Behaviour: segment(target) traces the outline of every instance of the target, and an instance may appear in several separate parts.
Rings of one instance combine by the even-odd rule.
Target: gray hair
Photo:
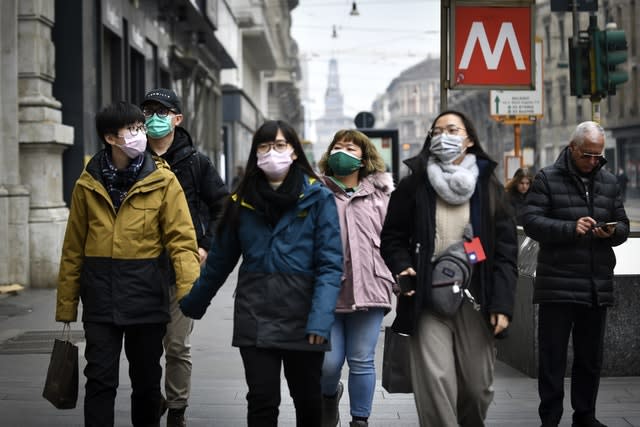
[[[586,137],[591,137],[594,141],[599,136],[605,137],[604,130],[597,122],[590,121],[586,121],[579,124],[574,131],[571,136],[570,142],[574,144],[575,146],[580,147],[582,146]]]

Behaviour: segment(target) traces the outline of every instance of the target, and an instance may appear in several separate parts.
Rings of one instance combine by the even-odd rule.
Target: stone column
[[[31,191],[28,220],[30,273],[30,284],[34,287],[55,287],[63,237],[69,212],[63,199],[62,172],[62,153],[73,141],[73,128],[61,124],[61,105],[52,95],[52,84],[55,78],[55,53],[50,32],[54,24],[54,2],[49,0],[20,0],[18,7],[18,88],[20,160],[20,180]]]
[[[29,212],[29,192],[20,182],[18,129],[18,10],[17,0],[8,0],[0,3],[0,62],[2,66],[0,70],[0,120],[0,284],[14,284],[29,285],[29,237],[27,223]]]

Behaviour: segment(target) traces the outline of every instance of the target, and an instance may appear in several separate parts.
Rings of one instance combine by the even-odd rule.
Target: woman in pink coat
[[[336,317],[330,335],[331,351],[325,354],[322,375],[323,413],[323,427],[336,426],[339,421],[338,405],[344,387],[340,381],[342,367],[346,358],[349,368],[348,387],[352,420],[349,426],[366,426],[370,415],[376,380],[374,361],[375,349],[383,317],[391,308],[391,297],[394,281],[380,254],[380,233],[386,213],[390,194],[393,189],[393,179],[386,171],[385,162],[367,136],[356,130],[341,130],[336,133],[332,142],[320,161],[319,166],[324,175],[323,181],[334,193],[338,210],[344,257],[344,268],[341,290],[336,307]]]

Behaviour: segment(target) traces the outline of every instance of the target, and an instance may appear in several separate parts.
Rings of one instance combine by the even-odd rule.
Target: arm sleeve
[[[56,321],[69,322],[77,320],[77,308],[79,300],[80,284],[80,278],[84,257],[84,249],[88,226],[87,205],[83,190],[76,184],[72,194],[71,206],[64,238],[58,278],[56,309]]]
[[[381,233],[381,254],[387,266],[394,276],[409,267],[413,267],[410,241],[411,242],[413,231],[413,214],[415,206],[415,196],[411,193],[410,176],[400,182],[397,188],[391,195]]]
[[[215,236],[213,240],[205,266],[200,277],[191,290],[180,302],[180,309],[187,316],[195,319],[199,319],[203,317],[210,302],[216,294],[234,268],[237,263],[241,253],[241,247],[235,231],[227,229],[219,236]]]
[[[307,322],[306,334],[315,334],[328,339],[334,319],[334,312],[341,285],[341,279],[343,271],[343,254],[338,214],[334,196],[327,191],[327,195],[318,204],[318,210],[316,220],[314,238],[314,252],[315,284],[311,310]]]
[[[164,246],[169,254],[176,276],[176,299],[180,299],[188,292],[199,275],[200,269],[195,232],[186,198],[177,178],[173,175],[169,180],[161,208],[160,220]]]
[[[492,182],[494,195],[503,199],[502,201],[496,201],[495,224],[495,245],[493,254],[491,294],[491,299],[487,311],[491,313],[498,313],[506,315],[511,319],[513,315],[513,311],[518,274],[517,267],[518,248],[517,241],[517,231],[515,221],[501,185],[496,182]]]
[[[549,214],[552,202],[552,196],[546,174],[542,171],[537,174],[529,191],[526,197],[526,206],[522,215],[522,221],[525,234],[538,242],[551,244],[556,243],[566,243],[571,241],[575,241],[578,237],[575,231],[576,225],[576,220],[569,220],[552,218]]]
[[[208,217],[208,223],[204,225],[206,228],[205,233],[198,243],[199,247],[209,251],[215,231],[215,227],[225,199],[229,193],[227,188],[209,158],[200,154],[201,173],[200,180],[200,197],[207,207]]]

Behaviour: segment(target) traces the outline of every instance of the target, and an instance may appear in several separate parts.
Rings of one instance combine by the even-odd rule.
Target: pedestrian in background
[[[520,168],[517,169],[512,178],[505,187],[509,201],[510,201],[516,220],[517,225],[522,225],[520,218],[523,209],[526,204],[526,194],[528,193],[533,177],[528,169]]]
[[[336,308],[336,318],[331,331],[331,351],[325,354],[322,376],[323,408],[323,427],[335,427],[339,422],[339,401],[343,391],[343,385],[340,381],[342,368],[346,358],[349,368],[348,386],[352,420],[349,426],[367,426],[371,410],[376,381],[374,359],[376,346],[383,317],[391,308],[391,296],[394,279],[381,257],[379,236],[386,213],[389,196],[393,188],[393,180],[390,174],[385,172],[385,163],[375,147],[366,135],[356,130],[339,130],[318,164],[324,176],[323,180],[329,189],[333,191],[337,203],[344,258],[342,285]]]
[[[564,381],[569,335],[573,338],[573,360],[571,382],[571,399],[573,410],[573,427],[603,427],[595,415],[602,360],[607,307],[613,305],[613,270],[617,260],[611,247],[622,244],[628,238],[629,224],[615,176],[602,167],[607,162],[604,158],[605,136],[603,129],[596,122],[583,122],[578,125],[572,135],[568,146],[564,148],[553,165],[544,168],[536,176],[527,198],[527,206],[522,216],[525,233],[539,243],[534,294],[534,303],[538,304],[538,349],[539,353],[538,388],[540,398],[539,413],[543,426],[558,426],[563,412]]]
[[[245,174],[234,195],[227,200],[202,276],[190,294],[181,301],[181,309],[186,315],[197,319],[203,316],[208,305],[242,256],[235,296],[233,346],[239,347],[249,391],[247,395],[248,409],[247,421],[249,426],[276,426],[278,421],[282,365],[296,411],[297,425],[301,427],[321,426],[321,371],[325,351],[329,351],[329,339],[341,281],[343,261],[339,222],[334,196],[319,180],[310,167],[297,134],[291,126],[281,121],[266,121],[254,135]]]
[[[471,121],[460,111],[444,111],[437,116],[428,133],[421,153],[405,161],[412,173],[402,179],[391,196],[381,236],[381,253],[392,273],[401,277],[408,275],[416,277],[414,289],[400,294],[393,329],[411,336],[410,349],[411,378],[420,426],[461,427],[483,427],[488,408],[493,398],[493,381],[495,361],[495,336],[502,336],[512,316],[517,275],[517,243],[515,222],[506,202],[504,188],[494,174],[496,163],[483,151]],[[479,307],[465,299],[460,308],[451,318],[440,317],[430,308],[433,270],[431,260],[453,243],[462,240],[465,226],[471,224],[484,249],[486,260],[472,265],[473,270],[469,290]]]
[[[620,188],[622,203],[626,202],[627,187],[628,185],[629,179],[628,177],[622,168],[619,168],[618,173],[616,176],[618,184]]]
[[[160,383],[162,374],[160,359],[163,350],[162,342],[169,319],[169,293],[160,274],[161,257],[165,250],[176,272],[175,293],[179,298],[188,292],[200,271],[194,230],[183,191],[179,183],[164,161],[154,159],[145,150],[147,143],[143,112],[136,106],[123,101],[104,108],[95,118],[97,132],[105,147],[90,160],[74,187],[63,247],[58,280],[56,321],[76,322],[78,301],[82,300],[87,363],[84,373],[87,379],[84,406],[85,426],[113,426],[115,398],[119,382],[119,363],[123,340],[131,382],[131,421],[133,426],[159,426],[161,401]]]
[[[160,88],[148,91],[141,106],[146,119],[148,150],[167,161],[184,190],[192,220],[195,228],[201,266],[205,262],[215,228],[215,222],[221,209],[224,198],[228,192],[217,171],[208,157],[197,151],[190,135],[181,125],[183,119],[180,100],[172,89]],[[193,327],[193,320],[183,315],[179,308],[175,293],[175,273],[168,261],[164,269],[170,292],[171,304],[171,318],[163,341],[165,352],[165,382],[166,404],[168,408],[167,427],[181,427],[186,426],[185,412],[190,394],[192,365],[190,337]]]

